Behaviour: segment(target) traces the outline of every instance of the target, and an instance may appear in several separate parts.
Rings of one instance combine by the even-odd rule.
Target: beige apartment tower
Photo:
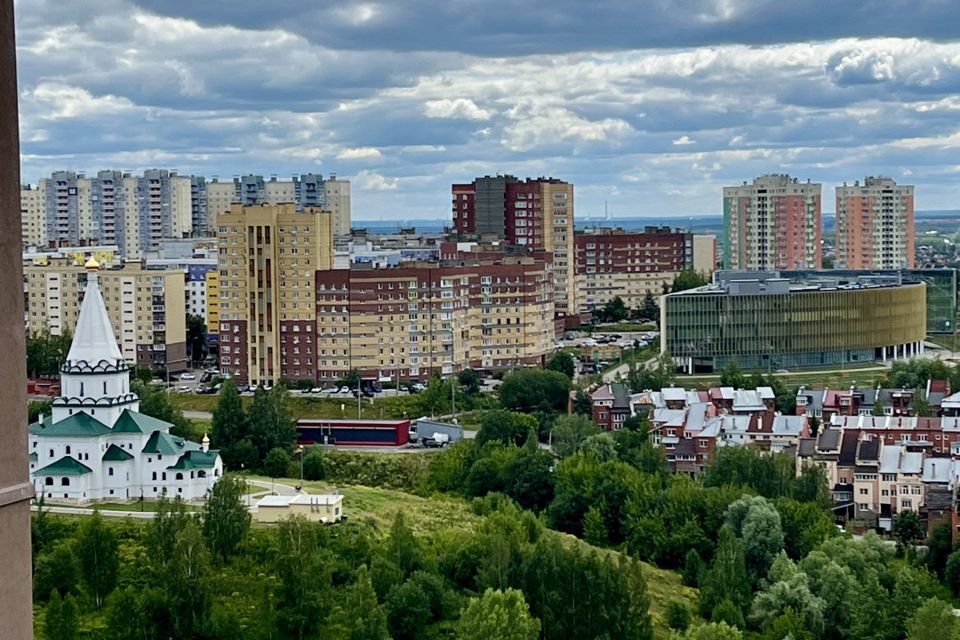
[[[836,267],[843,269],[898,269],[915,267],[914,185],[898,185],[894,180],[884,177],[866,177],[862,184],[858,180],[852,185],[845,184],[836,188]]]
[[[334,252],[332,214],[311,207],[298,212],[293,203],[276,205],[232,206],[229,212],[219,214],[216,219],[218,245],[221,370],[253,384],[274,384],[284,376],[281,364],[281,354],[287,334],[296,335],[299,350],[301,337],[310,340],[312,366],[316,316],[315,298],[316,272],[332,269]]]
[[[186,369],[185,274],[184,270],[147,270],[138,262],[128,262],[118,268],[102,269],[98,275],[103,298],[124,359],[132,366],[148,367],[158,371],[178,372]],[[56,336],[75,329],[88,273],[82,262],[71,257],[49,259],[44,263],[24,265],[27,323],[29,333],[47,331]]]

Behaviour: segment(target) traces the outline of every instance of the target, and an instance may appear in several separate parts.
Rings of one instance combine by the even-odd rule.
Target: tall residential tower
[[[845,184],[836,188],[836,267],[848,269],[890,269],[915,268],[914,219],[914,186],[897,184],[894,180],[884,177],[866,177],[862,184],[856,180],[852,186]]]
[[[539,178],[522,181],[512,175],[476,178],[472,183],[452,185],[452,208],[454,228],[461,237],[470,236],[500,240],[510,245],[543,250],[553,254],[553,272],[556,312],[571,315],[577,311],[576,292],[574,286],[574,185],[554,178]]]
[[[723,188],[723,204],[725,235],[724,268],[738,270],[818,269],[822,265],[821,197],[821,184],[808,182],[803,183],[787,175],[761,175],[751,184]]]

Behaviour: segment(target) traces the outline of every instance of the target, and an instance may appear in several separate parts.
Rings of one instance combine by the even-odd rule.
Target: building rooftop
[[[881,277],[867,276],[857,277],[841,284],[837,282],[814,277],[800,278],[791,278],[781,277],[778,271],[719,271],[714,274],[714,282],[705,286],[667,294],[667,296],[712,295],[770,295],[845,290],[855,290],[918,285],[918,282],[904,282],[895,277]]]

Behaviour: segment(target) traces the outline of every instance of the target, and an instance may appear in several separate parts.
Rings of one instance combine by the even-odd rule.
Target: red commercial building
[[[368,420],[328,419],[302,419],[297,422],[298,444],[322,444],[360,446],[399,446],[409,443],[410,420]]]

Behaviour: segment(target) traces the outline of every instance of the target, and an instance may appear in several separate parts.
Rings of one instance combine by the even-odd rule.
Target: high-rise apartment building
[[[724,269],[765,270],[822,268],[821,185],[809,182],[803,183],[787,175],[761,175],[751,184],[723,188],[723,207],[725,232]]]
[[[452,202],[453,226],[461,237],[477,236],[483,239],[499,239],[510,245],[551,252],[556,312],[563,314],[574,314],[577,309],[576,290],[574,286],[574,188],[572,184],[553,178],[540,178],[521,181],[512,176],[485,176],[470,183],[452,185]]]
[[[663,293],[665,285],[669,286],[681,270],[690,268],[699,273],[709,276],[715,267],[715,242],[712,236],[697,235],[667,227],[647,227],[641,232],[626,231],[622,229],[600,228],[587,230],[576,234],[575,279],[580,310],[590,310],[605,304],[615,297],[620,297],[628,308],[640,308],[647,293],[657,298]]]
[[[138,262],[127,262],[121,267],[99,270],[100,288],[119,347],[126,362],[132,365],[150,367],[157,371],[177,372],[186,368],[185,275],[182,270],[147,270]],[[56,336],[75,329],[88,274],[81,260],[72,257],[46,259],[24,266],[27,332],[48,331]]]
[[[313,345],[316,324],[315,289],[317,272],[332,269],[334,253],[331,213],[313,208],[297,211],[293,203],[277,205],[244,206],[234,203],[229,212],[217,214],[218,263],[219,267],[220,339],[221,370],[253,384],[273,384],[285,377],[281,361],[281,351],[289,340]]]
[[[38,246],[46,243],[46,226],[44,213],[45,209],[45,191],[38,186],[33,188],[30,184],[21,186],[20,196],[21,208],[21,228],[22,240],[23,244]]]
[[[897,184],[894,180],[884,177],[866,177],[862,185],[858,180],[852,185],[845,184],[836,188],[836,267],[848,269],[888,269],[915,268],[914,186]]]
[[[490,259],[463,254],[455,261],[405,263],[395,267],[373,268],[361,264],[349,270],[335,270],[318,274],[315,358],[316,380],[330,383],[356,367],[366,379],[402,380],[427,380],[432,373],[451,375],[468,367],[478,370],[493,371],[543,363],[544,355],[551,352],[554,337],[552,287],[549,265],[542,257],[502,256]],[[293,351],[288,343],[285,356],[290,368],[303,367],[309,356]]]
[[[229,210],[232,204],[247,206],[262,204],[275,205],[293,203],[297,210],[313,207],[329,211],[332,215],[334,235],[347,235],[351,232],[350,183],[346,180],[338,180],[334,174],[325,179],[321,174],[302,174],[287,180],[278,180],[275,175],[266,180],[260,175],[248,175],[221,182],[217,177],[206,185],[207,208],[211,217]]]
[[[20,194],[31,217],[24,221],[26,242],[38,244],[56,243],[75,246],[84,243],[116,244],[127,259],[138,259],[147,251],[156,250],[164,239],[188,236],[192,233],[193,210],[201,205],[195,200],[201,197],[200,191],[192,186],[195,179],[164,170],[153,169],[136,176],[113,170],[100,171],[92,178],[69,171],[54,172],[50,177],[40,180],[38,187],[41,197],[41,212],[29,208],[36,206],[35,197],[25,188]]]

